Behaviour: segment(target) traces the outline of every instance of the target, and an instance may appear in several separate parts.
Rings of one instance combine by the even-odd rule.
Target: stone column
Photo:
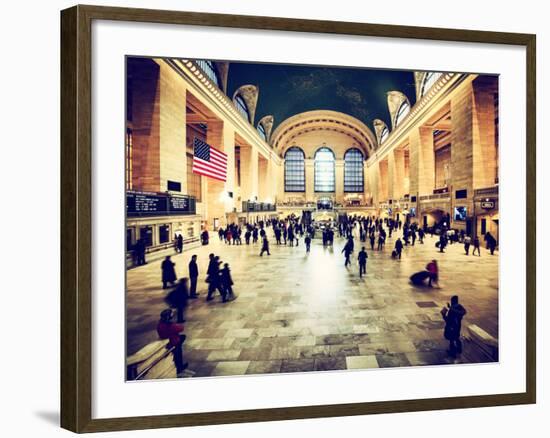
[[[432,128],[423,127],[412,130],[409,137],[410,157],[410,194],[418,193],[420,196],[433,194],[435,182],[435,162],[433,136],[433,132]]]
[[[260,202],[266,201],[269,197],[269,191],[268,160],[259,154],[258,159],[258,197]]]
[[[305,186],[306,190],[306,202],[314,202],[315,198],[314,185],[314,159],[310,159],[306,158],[305,161],[305,176],[306,182]]]
[[[206,207],[206,215],[209,226],[212,226],[215,218],[218,218],[221,225],[226,225],[226,220],[225,213],[232,210],[234,203],[234,198],[229,198],[228,191],[233,190],[234,174],[234,153],[235,137],[233,129],[222,121],[209,121],[207,131],[207,143],[213,147],[223,151],[228,154],[227,183],[213,178],[204,177],[207,204]]]
[[[398,150],[395,150],[389,155],[392,156],[391,162],[389,159],[390,164],[393,160],[392,179],[392,190],[391,195],[392,199],[398,200],[403,197],[405,193],[404,186],[404,177],[405,179],[404,171],[405,167],[404,152],[403,148]]]
[[[387,201],[389,197],[388,184],[388,159],[383,160],[379,161],[378,166],[379,175],[378,188],[378,194],[379,202],[383,202]]]
[[[258,195],[258,153],[256,148],[246,145],[247,146],[242,145],[240,151],[241,149],[241,197],[243,201],[251,200],[252,202]]]
[[[468,84],[455,91],[451,99],[451,118],[452,122],[451,145],[451,183],[453,187],[453,191],[467,189],[469,198],[473,193],[473,177],[474,131],[473,116],[474,110],[472,85]]]
[[[157,192],[161,189],[160,176],[160,66],[151,60],[140,59],[128,61],[128,71],[131,76],[131,81],[128,87],[128,92],[132,98],[132,106],[131,121],[133,137],[133,169],[132,186],[137,190]]]
[[[498,83],[494,77],[476,79],[473,84],[473,99],[472,118],[473,128],[472,132],[473,150],[473,183],[474,189],[484,188],[494,186],[495,182],[497,165],[497,148],[495,134],[495,114],[494,95],[498,90]]]
[[[378,208],[380,202],[379,193],[380,178],[379,165],[377,161],[368,167],[368,173],[367,173],[369,184],[369,188],[371,195],[373,199],[373,206]]]
[[[173,69],[165,63],[161,61],[160,66],[160,116],[159,123],[160,145],[160,191],[168,190],[167,181],[180,182],[182,194],[187,193],[187,167],[186,144],[186,90],[185,83]]]
[[[344,160],[336,160],[335,165],[335,201],[338,203],[344,203]]]

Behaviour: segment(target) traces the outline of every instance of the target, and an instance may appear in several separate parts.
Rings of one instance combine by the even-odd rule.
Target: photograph
[[[253,60],[187,59],[179,57],[125,55],[126,119],[114,144],[125,142],[125,181],[119,181],[126,198],[125,253],[119,260],[126,273],[125,310],[126,344],[126,381],[211,378],[291,373],[347,373],[363,369],[382,374],[389,368],[426,367],[456,367],[499,362],[499,75],[493,73],[410,70],[369,67],[322,65],[257,62]]]

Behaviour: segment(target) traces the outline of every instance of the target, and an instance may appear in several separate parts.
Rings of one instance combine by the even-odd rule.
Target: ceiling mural
[[[372,128],[374,119],[380,119],[391,127],[391,117],[388,110],[387,93],[393,90],[398,90],[405,94],[413,105],[416,99],[414,71],[379,70],[359,68],[323,67],[281,64],[267,64],[231,62],[229,68],[227,94],[232,95],[242,84],[256,84],[259,89],[259,98],[256,109],[256,120],[271,113],[275,120],[274,129],[287,118],[302,112],[323,109],[346,113],[358,119]]]

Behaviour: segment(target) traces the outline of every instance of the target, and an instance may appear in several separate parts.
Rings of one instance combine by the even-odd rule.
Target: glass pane
[[[315,171],[314,184],[316,192],[335,192],[335,160],[333,152],[329,148],[323,147],[318,150],[315,155]]]
[[[357,149],[349,149],[344,156],[344,192],[364,192],[363,158],[363,154]]]
[[[304,163],[305,156],[302,150],[297,147],[290,147],[285,154],[285,192],[305,192],[305,161]]]

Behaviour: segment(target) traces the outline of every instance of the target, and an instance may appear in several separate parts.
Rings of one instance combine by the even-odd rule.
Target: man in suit
[[[197,292],[197,284],[199,272],[198,267],[196,260],[197,260],[197,255],[193,255],[189,264],[190,291],[190,298],[197,298],[199,294]]]

